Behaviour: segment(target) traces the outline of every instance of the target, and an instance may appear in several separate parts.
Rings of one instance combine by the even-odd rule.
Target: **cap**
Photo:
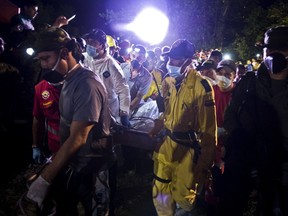
[[[102,44],[106,44],[107,42],[106,36],[105,32],[99,29],[93,29],[92,31],[84,35],[83,34],[83,38],[87,40],[88,39],[96,40],[97,41]]]
[[[36,37],[35,43],[34,44],[34,48],[35,54],[45,51],[50,51],[57,50],[66,46],[67,42],[71,41],[71,39],[69,35],[66,31],[61,28],[55,27],[51,27],[39,32]]]
[[[169,58],[177,59],[188,58],[192,58],[195,53],[195,48],[193,44],[186,39],[177,39],[172,45],[169,51],[162,54],[162,55],[171,57]]]
[[[213,60],[207,60],[203,62],[199,69],[201,70],[206,69],[216,69],[217,65],[216,64]]]
[[[236,65],[234,61],[233,60],[225,59],[227,60],[223,60],[218,63],[217,68],[218,69],[223,68],[225,66],[229,67],[232,71],[236,72]]]
[[[279,49],[288,48],[288,26],[276,26],[278,27],[271,28],[266,31],[264,35],[264,39],[263,42],[259,42],[255,44],[257,47],[261,47],[264,48],[264,47],[276,49],[281,48]]]

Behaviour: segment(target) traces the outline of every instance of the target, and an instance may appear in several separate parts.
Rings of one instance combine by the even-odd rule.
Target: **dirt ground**
[[[117,189],[115,197],[115,215],[118,216],[155,216],[157,215],[154,208],[152,200],[152,172],[151,161],[150,161],[146,170],[140,173],[130,172],[123,171],[121,168],[118,168],[117,183]],[[0,216],[10,216],[15,215],[15,207],[17,202],[21,196],[23,194],[27,191],[26,187],[27,177],[31,175],[35,170],[39,169],[39,166],[30,166],[30,167],[20,172],[14,177],[12,177],[5,182],[2,183],[0,190]]]

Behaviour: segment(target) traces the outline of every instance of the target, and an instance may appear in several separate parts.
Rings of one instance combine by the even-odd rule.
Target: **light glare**
[[[169,21],[167,17],[163,13],[156,9],[152,8],[147,8],[140,12],[139,14],[132,23],[131,23],[127,25],[127,29],[134,32],[139,38],[153,45],[161,43],[164,39],[167,33],[169,25]]]

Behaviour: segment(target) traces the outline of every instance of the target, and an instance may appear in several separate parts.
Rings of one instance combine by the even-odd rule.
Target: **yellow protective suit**
[[[153,154],[154,166],[154,172],[155,176],[153,184],[153,200],[158,216],[170,216],[174,215],[175,207],[176,202],[184,211],[191,211],[195,204],[195,195],[200,193],[206,181],[208,175],[208,171],[212,164],[215,157],[216,138],[216,116],[214,98],[214,93],[212,88],[208,81],[204,79],[193,69],[189,69],[178,91],[175,87],[175,79],[172,77],[167,77],[163,80],[162,87],[162,91],[165,98],[165,111],[161,118],[164,122],[164,127],[172,132],[186,132],[190,130],[197,132],[201,148],[201,152],[197,164],[193,162],[194,153],[194,149],[174,142],[169,136],[166,136],[163,142],[157,146]]]

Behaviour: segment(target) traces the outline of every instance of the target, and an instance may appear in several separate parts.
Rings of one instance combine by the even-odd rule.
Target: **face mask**
[[[43,71],[44,75],[43,74],[43,79],[47,81],[52,85],[59,86],[57,85],[61,85],[63,84],[64,76],[56,71],[54,70],[55,71],[49,70],[51,71]]]
[[[98,54],[96,48],[92,46],[87,44],[86,47],[86,51],[89,56],[93,58],[96,58],[99,54],[99,52]]]
[[[280,53],[272,53],[272,54],[266,57],[264,61],[264,63],[268,70],[272,72],[274,74],[276,74],[284,70],[287,66],[287,57]]]
[[[180,75],[181,67],[174,66],[168,65],[166,66],[170,76],[171,76],[175,78],[179,76]]]
[[[211,78],[207,76],[202,76],[205,78],[210,82],[212,86],[216,85],[217,83],[217,81],[212,79],[213,78]]]
[[[224,76],[216,75],[217,83],[218,86],[223,89],[226,89],[230,87],[232,83],[232,81]]]

